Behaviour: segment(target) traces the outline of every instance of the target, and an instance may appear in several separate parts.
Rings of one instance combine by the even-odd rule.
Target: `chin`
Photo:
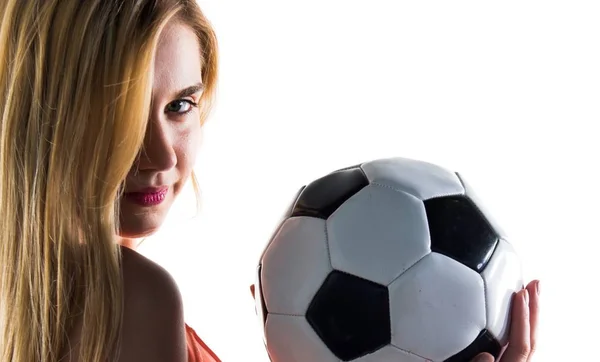
[[[160,225],[156,226],[132,227],[125,227],[124,225],[118,235],[123,238],[133,239],[137,239],[151,236],[156,233],[160,229]]]
[[[163,223],[166,216],[166,212],[162,210],[154,210],[142,213],[126,209],[128,208],[122,208],[121,212],[119,237],[128,238],[141,238],[151,236],[159,230]]]

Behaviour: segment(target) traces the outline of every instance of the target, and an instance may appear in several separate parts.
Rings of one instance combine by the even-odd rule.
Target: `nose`
[[[139,162],[139,167],[140,171],[153,171],[160,172],[167,171],[175,167],[177,160],[175,151],[173,147],[173,142],[169,134],[167,127],[159,122],[150,120],[148,124],[144,142],[144,146],[141,152],[141,156]]]

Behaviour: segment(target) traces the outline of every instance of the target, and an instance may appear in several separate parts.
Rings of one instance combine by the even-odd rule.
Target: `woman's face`
[[[122,244],[128,244],[127,239],[134,239],[150,235],[159,228],[174,200],[190,176],[194,165],[201,132],[200,113],[196,106],[202,93],[201,54],[198,38],[191,29],[178,23],[174,23],[167,26],[162,35],[158,45],[155,61],[152,103],[147,131],[144,142],[144,150],[128,175],[125,184],[125,193],[121,203],[121,230]]]

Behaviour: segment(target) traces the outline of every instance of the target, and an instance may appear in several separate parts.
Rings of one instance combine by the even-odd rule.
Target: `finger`
[[[530,351],[529,358],[530,360],[536,349],[537,345],[538,317],[539,319],[539,280],[533,280],[527,287],[528,292],[529,296],[529,307],[530,335]]]
[[[473,358],[471,361],[472,362],[494,362],[494,358],[491,354],[487,353],[482,353]]]
[[[530,315],[529,310],[529,302],[528,289],[525,288],[517,293],[513,299],[511,317],[511,321],[509,343],[502,358],[502,362],[527,362],[530,352],[530,324],[529,319]]]
[[[250,291],[252,295],[253,299],[255,299],[255,286],[253,283],[250,287]],[[255,313],[256,314],[258,315],[257,310],[256,304],[254,305]]]

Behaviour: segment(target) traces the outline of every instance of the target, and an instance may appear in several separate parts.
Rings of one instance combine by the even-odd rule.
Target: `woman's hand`
[[[529,362],[536,348],[536,343],[539,309],[539,280],[534,280],[527,285],[524,289],[515,294],[513,300],[510,333],[508,345],[498,361],[499,362]],[[494,362],[494,358],[490,354],[484,353],[475,357],[471,362]]]

